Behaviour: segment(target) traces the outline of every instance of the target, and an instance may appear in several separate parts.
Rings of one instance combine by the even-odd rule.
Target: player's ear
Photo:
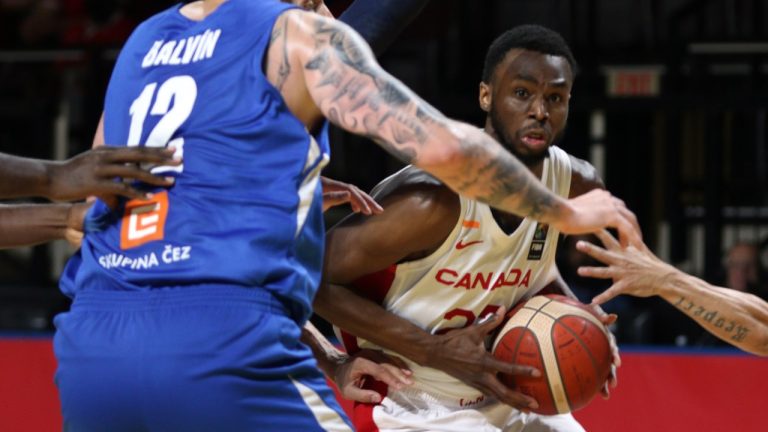
[[[490,110],[492,100],[491,91],[490,85],[484,82],[480,82],[479,89],[479,104],[481,108],[484,112],[489,112]]]

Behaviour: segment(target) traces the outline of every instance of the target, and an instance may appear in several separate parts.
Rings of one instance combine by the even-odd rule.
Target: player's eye
[[[530,94],[527,89],[522,88],[518,88],[514,90],[514,95],[519,98],[523,99],[527,98]]]
[[[555,103],[559,103],[563,101],[564,99],[562,95],[558,94],[553,94],[549,96],[549,101]]]

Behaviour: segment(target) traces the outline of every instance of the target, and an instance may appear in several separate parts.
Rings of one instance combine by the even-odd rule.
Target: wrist
[[[39,184],[39,188],[38,195],[54,200],[58,199],[60,195],[60,191],[58,189],[59,183],[56,179],[60,177],[60,171],[62,164],[61,162],[53,161],[41,161],[42,171],[42,178]]]
[[[573,219],[576,213],[576,211],[569,201],[557,197],[558,199],[554,201],[550,211],[537,219],[542,223],[546,223],[561,231],[565,227],[569,226],[569,221]]]
[[[416,354],[409,358],[421,366],[427,367],[436,368],[436,360],[440,359],[441,348],[445,341],[445,335],[438,335],[426,334],[426,336],[421,338],[417,344]]]
[[[332,380],[334,383],[338,383],[340,377],[342,373],[342,367],[350,360],[350,356],[343,354],[337,354],[327,357],[325,363],[321,368],[328,378]]]
[[[680,297],[685,291],[685,286],[691,284],[686,284],[686,278],[690,276],[681,273],[681,272],[676,269],[670,267],[660,279],[660,282],[656,288],[656,294],[664,299],[669,301]]]

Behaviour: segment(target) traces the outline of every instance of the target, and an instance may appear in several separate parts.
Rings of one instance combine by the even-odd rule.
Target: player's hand
[[[610,288],[593,299],[593,304],[602,304],[619,295],[626,294],[641,297],[647,297],[657,295],[660,287],[664,286],[666,280],[678,272],[675,268],[658,259],[644,244],[622,247],[616,239],[606,231],[602,230],[596,233],[606,249],[584,241],[579,241],[576,246],[578,250],[585,253],[600,262],[607,267],[579,267],[578,272],[580,276],[614,280]]]
[[[616,314],[607,314],[597,303],[590,306],[604,326],[608,336],[611,349],[612,359],[611,371],[607,381],[604,384],[601,390],[602,395],[604,399],[608,399],[610,396],[610,389],[614,388],[618,385],[617,370],[621,365],[621,360],[617,343],[614,335],[609,328],[618,318]]]
[[[533,398],[511,389],[502,383],[498,378],[499,373],[511,375],[529,376],[536,377],[541,376],[541,372],[534,368],[505,362],[495,358],[485,347],[485,338],[504,321],[505,311],[503,307],[489,318],[467,328],[454,330],[443,335],[435,336],[436,340],[435,346],[430,350],[431,356],[428,360],[426,365],[443,371],[471,386],[479,390],[484,394],[493,397],[506,404],[522,410],[528,410],[537,408],[538,404]]]
[[[83,228],[83,224],[86,212],[93,204],[93,202],[89,202],[85,203],[81,203],[71,204],[67,217],[67,225],[65,233],[65,238],[73,247],[78,248],[80,247],[84,235]]]
[[[321,181],[323,196],[323,212],[332,207],[344,204],[349,203],[354,213],[361,213],[365,215],[373,215],[382,213],[383,209],[374,199],[360,189],[353,185],[330,179],[325,177],[321,177]]]
[[[606,190],[596,189],[567,201],[569,210],[562,220],[552,224],[562,232],[568,234],[579,234],[592,233],[606,227],[616,228],[619,232],[622,245],[642,245],[642,237],[640,228],[635,215],[628,209],[623,201],[613,196]]]
[[[398,390],[413,383],[410,378],[411,372],[402,360],[386,355],[379,351],[363,350],[339,365],[336,370],[333,378],[342,396],[346,399],[366,403],[381,403],[381,395],[376,391],[363,388],[364,380],[369,377],[382,382],[391,388]]]
[[[140,168],[140,164],[149,164],[153,166],[177,166],[182,162],[173,158],[174,148],[165,149],[141,147],[110,147],[102,146],[85,152],[63,162],[54,162],[47,164],[49,184],[48,197],[55,200],[66,201],[81,199],[91,195],[106,198],[113,196],[122,196],[130,198],[146,198],[148,194],[135,188],[127,181],[137,180],[150,185],[165,187],[173,185],[173,180],[153,175],[146,169]],[[123,179],[120,183],[114,179]]]

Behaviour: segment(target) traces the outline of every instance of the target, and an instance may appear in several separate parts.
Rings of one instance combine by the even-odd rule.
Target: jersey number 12
[[[182,137],[172,138],[177,131],[190,115],[194,106],[197,96],[197,86],[195,81],[191,76],[183,75],[169,78],[158,87],[158,83],[147,84],[137,99],[135,99],[130,108],[131,122],[127,146],[139,146],[143,133],[144,125],[147,115],[163,116],[149,134],[143,145],[149,147],[160,147],[173,146],[176,150],[174,155],[182,158],[184,141]],[[152,173],[172,171],[182,172],[183,164],[176,167],[164,166],[152,168]]]

